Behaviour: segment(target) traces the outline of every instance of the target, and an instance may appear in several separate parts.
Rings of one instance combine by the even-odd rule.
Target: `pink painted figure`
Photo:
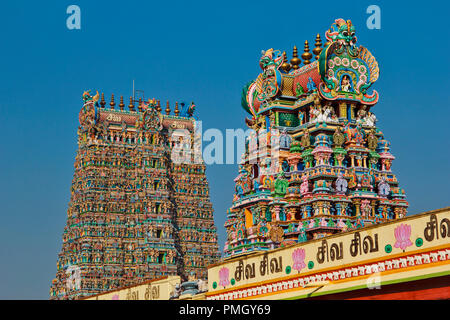
[[[404,250],[408,247],[412,245],[412,242],[410,241],[411,231],[411,225],[402,224],[401,225],[397,227],[394,231],[394,233],[396,240],[394,247]]]
[[[339,219],[337,225],[339,227],[346,230],[347,228],[347,226],[342,219]]]
[[[306,176],[303,176],[302,178],[302,182],[300,186],[300,191],[302,195],[304,195],[308,193],[309,191],[308,181]]]
[[[229,269],[224,267],[225,268],[220,269],[219,272],[219,285],[225,287],[230,283],[229,278]]]
[[[370,213],[372,209],[369,200],[363,200],[361,204],[361,208],[362,214],[364,217],[369,217]]]
[[[298,271],[300,272],[304,267],[305,269],[306,265],[304,261],[305,257],[305,250],[300,248],[301,249],[297,249],[292,253],[293,265],[293,269]]]

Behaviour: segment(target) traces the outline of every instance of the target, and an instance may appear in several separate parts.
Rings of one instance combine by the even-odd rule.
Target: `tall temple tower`
[[[311,54],[308,41],[304,42],[304,50],[300,58],[296,46],[289,62],[286,53],[271,49],[264,51],[259,62],[262,71],[255,80],[245,85],[242,95],[242,106],[252,117],[245,120],[253,133],[247,141],[236,183],[236,189],[232,206],[228,211],[226,224],[227,238],[224,250],[225,258],[257,250],[264,250],[323,237],[336,233],[390,220],[405,217],[408,204],[391,167],[394,157],[390,152],[390,144],[380,129],[376,128],[376,118],[373,110],[379,97],[376,91],[369,93],[369,89],[379,76],[378,63],[367,48],[356,45],[355,28],[349,20],[338,19],[325,34],[327,41],[323,47],[321,37],[317,35],[314,48]],[[300,66],[302,58],[304,65]]]
[[[108,109],[103,94],[91,96],[89,91],[83,94],[84,105],[79,114],[78,149],[74,165],[75,169],[71,190],[71,198],[67,214],[67,224],[64,229],[62,249],[58,256],[56,278],[51,282],[50,299],[74,299],[168,275],[179,275],[185,279],[192,276],[206,280],[206,266],[216,262],[220,257],[217,240],[217,235],[201,151],[196,149],[194,144],[190,143],[180,148],[181,137],[180,132],[194,138],[196,122],[193,117],[195,106],[176,103],[173,116],[168,101],[164,115],[159,100],[139,101],[136,109],[136,102],[131,97],[127,111],[122,96],[117,110],[113,94]]]

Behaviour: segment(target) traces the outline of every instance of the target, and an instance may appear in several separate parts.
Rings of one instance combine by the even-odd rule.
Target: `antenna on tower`
[[[133,78],[133,93],[132,98],[133,96],[133,102],[137,102],[139,100],[137,99],[136,98],[136,94],[137,92],[141,93],[141,95],[142,101],[146,101],[145,100],[144,90],[139,90],[135,89],[135,82]]]
[[[144,90],[137,90],[136,88],[135,92],[140,93],[142,100],[142,101],[146,101],[145,100]],[[139,94],[138,95],[139,97]]]

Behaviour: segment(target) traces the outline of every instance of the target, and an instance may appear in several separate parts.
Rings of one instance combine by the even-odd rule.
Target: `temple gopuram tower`
[[[379,77],[378,63],[367,48],[356,45],[355,28],[349,20],[337,19],[325,35],[327,41],[323,46],[320,34],[316,36],[314,47],[311,54],[309,42],[305,40],[303,53],[299,55],[298,49],[294,46],[292,60],[288,60],[286,53],[271,49],[264,51],[259,62],[262,71],[256,79],[245,86],[242,95],[242,106],[252,117],[245,120],[252,133],[246,142],[246,148],[240,166],[233,203],[227,214],[227,239],[224,250],[225,258],[258,250],[265,250],[327,236],[336,233],[404,217],[408,206],[404,192],[390,168],[394,157],[390,152],[390,144],[376,124],[374,110],[379,98],[378,93],[369,89]]]
[[[71,188],[71,197],[67,214],[67,224],[64,229],[62,249],[58,256],[56,278],[51,282],[50,299],[75,299],[169,275],[179,275],[184,279],[191,277],[206,279],[206,267],[220,259],[212,207],[209,197],[209,188],[201,153],[190,144],[183,155],[174,152],[178,146],[177,130],[183,130],[193,136],[196,123],[193,116],[195,105],[176,104],[173,115],[168,101],[163,115],[160,100],[135,101],[131,97],[127,111],[122,96],[117,109],[113,94],[108,109],[103,94],[92,96],[89,91],[83,94],[84,104],[79,114],[78,149],[74,164],[75,170]]]

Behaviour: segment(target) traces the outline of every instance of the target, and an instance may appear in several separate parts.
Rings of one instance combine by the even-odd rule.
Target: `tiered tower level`
[[[245,120],[253,133],[247,141],[238,176],[235,180],[236,188],[232,206],[229,210],[226,223],[227,239],[224,250],[225,258],[255,250],[263,250],[324,237],[335,233],[404,217],[408,206],[404,190],[400,188],[396,176],[390,171],[394,156],[389,152],[390,144],[376,125],[376,118],[372,110],[378,101],[378,92],[368,90],[379,77],[378,63],[367,48],[356,45],[355,28],[350,21],[338,19],[325,34],[327,41],[322,48],[322,39],[317,35],[314,49],[310,52],[308,40],[304,45],[304,51],[300,58],[295,46],[292,59],[288,61],[286,53],[271,49],[264,51],[259,62],[262,71],[255,80],[245,85],[242,95],[242,106],[252,117]],[[304,65],[300,66],[302,58]]]
[[[207,279],[206,266],[217,262],[220,256],[205,170],[200,151],[190,146],[178,146],[181,139],[176,131],[183,130],[194,139],[196,121],[193,116],[195,105],[176,104],[173,115],[168,101],[163,115],[159,100],[135,101],[131,98],[126,111],[122,96],[117,109],[113,94],[108,109],[103,94],[92,96],[86,91],[83,95],[84,104],[79,114],[78,149],[74,165],[75,169],[71,190],[71,198],[67,214],[67,224],[64,229],[62,249],[58,257],[56,278],[52,282],[50,293],[51,299],[72,299],[99,293],[167,275],[179,275],[185,279],[191,277]]]

